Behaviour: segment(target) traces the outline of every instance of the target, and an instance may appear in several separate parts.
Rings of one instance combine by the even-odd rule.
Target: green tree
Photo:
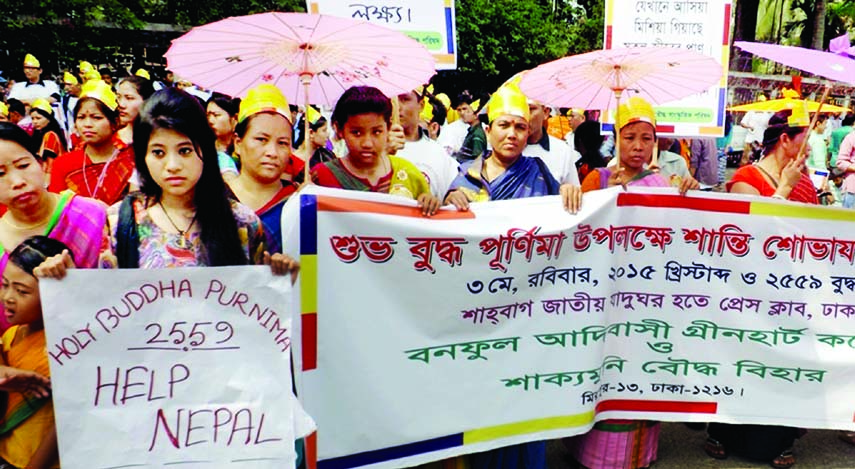
[[[434,81],[439,89],[454,94],[462,84],[477,93],[490,93],[515,73],[573,53],[584,52],[602,46],[603,0],[593,0],[577,3],[564,0],[456,0],[456,10],[458,61],[458,70],[441,72]]]
[[[784,30],[785,35],[797,38],[800,46],[809,48],[818,49],[827,48],[830,40],[847,32],[855,26],[855,0],[794,0],[792,4],[792,12],[796,19],[786,23]]]

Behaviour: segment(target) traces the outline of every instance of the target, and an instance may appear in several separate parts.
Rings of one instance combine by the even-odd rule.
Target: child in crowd
[[[2,335],[2,355],[5,363],[11,367],[36,372],[48,377],[50,372],[39,291],[39,282],[35,275],[39,271],[38,267],[48,258],[65,253],[70,256],[70,250],[64,243],[45,236],[34,236],[25,240],[13,250],[3,273],[2,288],[2,297],[6,315],[12,326]],[[28,393],[10,392],[0,433],[0,469],[23,468],[33,469],[59,468],[59,463],[53,405],[49,396],[38,396]]]

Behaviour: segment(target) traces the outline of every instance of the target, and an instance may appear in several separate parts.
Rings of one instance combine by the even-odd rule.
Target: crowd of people
[[[740,167],[728,181],[724,180],[726,138],[673,139],[657,134],[656,115],[651,104],[635,96],[624,103],[612,137],[602,138],[596,110],[556,109],[526,97],[514,83],[506,83],[488,98],[476,99],[467,90],[452,99],[425,86],[390,98],[372,86],[349,88],[331,109],[293,107],[277,87],[259,84],[240,99],[162,80],[156,83],[144,69],[115,81],[88,63],[62,74],[62,88],[43,78],[39,60],[28,54],[22,63],[25,80],[8,87],[0,107],[0,139],[0,271],[3,275],[1,387],[8,396],[0,445],[0,468],[59,468],[53,412],[49,395],[49,371],[37,279],[63,277],[69,268],[151,268],[269,264],[274,274],[297,276],[300,264],[283,253],[280,222],[283,204],[306,184],[388,194],[415,200],[424,216],[432,217],[443,204],[467,211],[471,203],[554,195],[571,214],[581,209],[585,192],[616,186],[675,187],[682,193],[694,190],[721,190],[811,204],[839,202],[850,208],[855,200],[855,139],[851,113],[825,140],[824,118],[811,130],[810,116],[795,108],[764,116],[746,115],[740,124],[753,133],[746,141],[746,153],[759,149],[759,160]],[[591,468],[646,468],[656,460],[659,425],[650,421],[608,420],[597,423],[590,432],[564,441],[580,466]],[[710,424],[706,453],[720,459],[731,451],[771,462],[774,467],[785,468],[796,463],[791,448],[800,430],[780,427]],[[544,441],[499,449],[441,463],[483,468],[545,468]],[[812,178],[808,166],[838,175],[822,179]],[[839,184],[841,195],[827,195]],[[841,437],[855,443],[851,433]]]

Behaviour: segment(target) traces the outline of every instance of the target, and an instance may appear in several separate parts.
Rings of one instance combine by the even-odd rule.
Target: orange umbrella
[[[765,112],[776,112],[789,109],[794,109],[796,106],[801,107],[806,105],[808,112],[812,113],[816,112],[825,113],[838,113],[850,111],[846,108],[825,103],[823,103],[820,111],[820,103],[815,101],[806,100],[800,99],[798,93],[792,90],[784,89],[783,92],[784,98],[780,99],[761,101],[728,108],[729,111],[736,112],[758,111]]]

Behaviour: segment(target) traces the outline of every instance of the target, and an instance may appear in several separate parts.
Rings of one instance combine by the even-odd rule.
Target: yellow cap
[[[52,116],[53,114],[53,110],[50,103],[47,99],[43,98],[37,98],[31,105],[31,109],[38,109]]]
[[[436,99],[443,104],[447,112],[446,117],[446,123],[450,123],[455,121],[459,119],[459,116],[455,109],[451,107],[451,101],[449,97],[444,93],[440,93],[435,96]]]
[[[238,123],[255,114],[263,112],[273,112],[281,115],[291,122],[291,116],[289,106],[287,100],[280,90],[275,86],[271,84],[261,84],[249,90],[246,96],[241,102],[238,117]]]
[[[98,100],[112,110],[116,110],[117,106],[117,99],[115,94],[109,85],[101,79],[93,79],[88,81],[87,81],[82,85],[80,99],[87,98],[93,98]]]
[[[40,68],[40,62],[34,56],[30,54],[26,54],[24,61],[24,67],[29,67]]]
[[[89,62],[83,61],[80,65],[80,73],[84,83],[91,80],[100,80],[101,76],[99,72]]]
[[[141,68],[135,72],[135,75],[144,78],[148,80],[152,80],[151,79],[150,73],[146,70]]]
[[[419,116],[421,121],[430,122],[433,118],[433,106],[427,98],[422,98],[422,108]]]
[[[761,94],[758,98],[758,102],[763,102],[767,101],[767,97],[766,96]]]
[[[571,108],[567,110],[566,115],[569,117],[573,115],[574,114],[578,114],[584,117],[585,113],[585,110],[580,108]]]
[[[64,72],[63,77],[63,82],[66,84],[70,84],[75,85],[79,83],[77,77],[72,74],[68,72]]]
[[[308,120],[310,124],[315,125],[322,116],[320,112],[313,107],[314,106],[309,105],[307,109],[306,114]],[[290,118],[290,111],[289,116],[285,116]],[[287,108],[287,103],[286,106]]]
[[[442,93],[435,95],[436,100],[437,100],[442,103],[444,107],[448,110],[452,109],[451,108],[451,101],[449,97],[445,93]]]
[[[94,66],[90,63],[86,61],[81,61],[79,65],[79,71],[81,75],[85,75],[89,72],[95,70]]]
[[[792,109],[792,113],[788,118],[788,125],[791,127],[806,127],[810,125],[810,118],[807,106],[807,102],[803,101],[802,106],[796,106]]]
[[[8,107],[6,103],[0,102],[0,116],[7,117],[8,117],[9,113],[9,111]]]
[[[655,129],[656,121],[655,112],[651,104],[642,98],[633,95],[625,104],[620,105],[620,122],[618,122],[618,131],[629,124],[637,122],[645,122],[651,124]]]
[[[786,99],[798,99],[800,96],[798,92],[792,89],[787,88],[783,88],[782,93],[783,97]],[[765,98],[765,96],[762,97]]]
[[[510,83],[506,83],[499,88],[492,96],[487,105],[488,120],[492,123],[497,118],[502,115],[511,115],[521,117],[527,121],[530,119],[530,115],[528,103],[526,96],[522,93],[516,85]]]

